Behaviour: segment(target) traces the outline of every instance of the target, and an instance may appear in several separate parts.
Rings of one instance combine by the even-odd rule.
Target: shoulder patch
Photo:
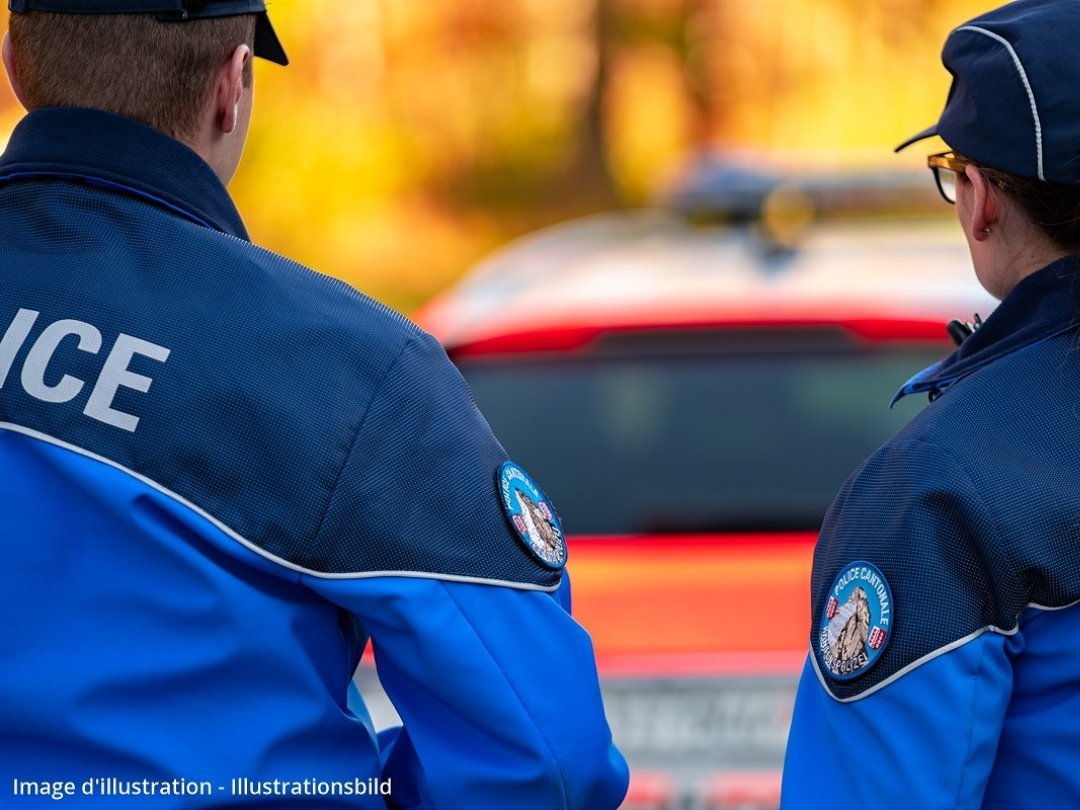
[[[849,680],[864,674],[877,662],[891,637],[894,621],[894,606],[890,588],[883,574],[873,565],[864,561],[855,561],[844,567],[834,581],[829,591],[821,619],[818,640],[820,659],[824,665],[824,673],[837,680]]]
[[[510,461],[506,461],[497,470],[497,490],[502,507],[515,534],[532,556],[549,568],[560,569],[566,565],[567,549],[561,524],[558,517],[546,496],[522,468]]]

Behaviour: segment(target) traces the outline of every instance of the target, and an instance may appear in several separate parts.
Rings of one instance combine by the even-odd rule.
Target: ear
[[[245,43],[237,46],[228,59],[219,69],[215,94],[215,122],[220,131],[226,134],[232,133],[236,128],[239,118],[239,105],[245,91],[243,84],[243,75],[244,69],[252,56],[250,49]]]
[[[991,185],[981,171],[973,165],[968,165],[965,170],[965,175],[971,186],[971,207],[965,224],[971,237],[977,241],[985,241],[991,233],[991,227],[998,221],[999,205]]]
[[[17,67],[11,45],[9,34],[5,34],[0,51],[8,78],[13,91],[18,101],[24,108],[28,109],[18,77]]]

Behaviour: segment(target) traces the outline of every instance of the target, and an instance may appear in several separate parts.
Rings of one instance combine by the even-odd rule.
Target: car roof
[[[942,324],[952,318],[969,319],[976,310],[986,316],[996,303],[977,283],[958,223],[941,218],[826,219],[803,227],[794,246],[780,245],[763,236],[758,223],[700,223],[680,212],[662,209],[641,209],[592,216],[551,227],[516,241],[483,261],[462,282],[424,307],[416,319],[453,351],[488,345],[529,349],[541,338],[563,335],[566,348],[576,343],[574,337],[599,331],[694,326],[912,322]]]

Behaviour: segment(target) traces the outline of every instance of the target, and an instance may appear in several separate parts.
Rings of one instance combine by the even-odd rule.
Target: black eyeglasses
[[[959,174],[963,173],[966,168],[973,161],[956,155],[952,151],[928,156],[927,162],[934,175],[938,189],[945,201],[955,205],[957,180]]]

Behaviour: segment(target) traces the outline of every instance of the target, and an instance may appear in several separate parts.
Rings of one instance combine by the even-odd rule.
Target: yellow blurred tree
[[[754,0],[338,0],[278,1],[270,11],[293,62],[287,69],[261,63],[257,68],[256,117],[245,162],[231,188],[257,242],[337,276],[406,312],[453,280],[481,255],[513,236],[573,215],[645,201],[657,194],[696,150],[713,148],[800,161],[825,169],[856,164],[917,165],[918,155],[893,158],[890,146],[936,118],[949,82],[937,56],[949,28],[989,7],[971,0]],[[0,99],[0,127],[10,130],[21,113],[8,93]]]

